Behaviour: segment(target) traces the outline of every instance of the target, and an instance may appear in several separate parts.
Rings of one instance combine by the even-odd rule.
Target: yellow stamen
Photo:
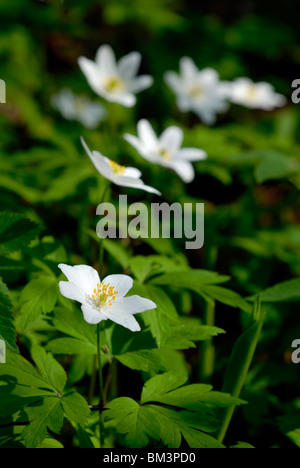
[[[169,152],[167,151],[169,150],[164,149],[160,149],[159,152],[160,156],[166,161],[170,161],[171,160],[171,156]]]
[[[119,176],[123,175],[125,171],[126,167],[124,166],[122,166],[117,163],[113,161],[108,161],[114,173],[114,175]]]
[[[204,91],[202,87],[197,85],[194,85],[196,86],[192,86],[189,90],[189,93],[190,97],[195,98],[197,98],[203,95]]]
[[[94,291],[95,291],[95,295],[92,296],[93,299],[98,307],[104,307],[102,306],[107,305],[111,306],[116,299],[116,295],[118,294],[118,291],[116,291],[114,286],[110,286],[110,283],[107,284],[103,283],[99,284],[98,282],[97,287]]]
[[[118,76],[116,76],[106,77],[102,84],[106,91],[113,93],[116,93],[122,91],[124,88],[124,83],[120,77]]]

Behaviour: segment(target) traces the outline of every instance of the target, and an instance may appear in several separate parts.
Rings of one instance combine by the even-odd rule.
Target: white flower
[[[118,103],[126,107],[131,107],[135,105],[136,101],[135,94],[148,88],[153,84],[153,78],[148,75],[136,76],[141,62],[141,54],[137,52],[132,52],[122,58],[117,62],[112,48],[108,45],[102,45],[97,52],[95,62],[81,56],[78,60],[80,68],[85,75],[89,84],[96,94],[109,101]]]
[[[97,324],[104,320],[109,319],[133,331],[140,331],[141,329],[133,315],[139,313],[156,308],[156,304],[152,301],[135,295],[124,297],[133,286],[133,280],[129,276],[120,274],[107,276],[101,283],[98,272],[92,267],[83,265],[71,266],[60,264],[58,266],[67,278],[68,282],[62,281],[59,284],[59,288],[62,295],[69,299],[77,301],[83,305],[81,307],[85,321],[91,324]]]
[[[203,160],[207,157],[206,153],[202,150],[194,148],[181,148],[183,140],[183,131],[179,127],[171,126],[166,129],[159,138],[158,138],[149,122],[145,119],[138,121],[137,128],[138,137],[126,133],[124,137],[131,145],[135,147],[142,156],[149,161],[174,170],[180,176],[184,182],[190,182],[195,178],[195,173],[191,161]]]
[[[81,141],[84,148],[93,163],[95,167],[102,176],[119,186],[142,189],[142,190],[159,195],[162,195],[159,191],[152,187],[145,185],[141,178],[141,172],[137,169],[132,167],[128,167],[122,166],[115,162],[104,156],[98,151],[90,151],[84,139],[81,136]]]
[[[96,128],[100,121],[104,120],[107,115],[106,109],[100,104],[91,102],[87,96],[75,96],[70,89],[63,89],[57,94],[52,96],[51,101],[53,107],[60,111],[64,118],[70,120],[77,120],[83,124],[87,128],[92,129]]]
[[[226,111],[228,107],[228,103],[226,102],[228,86],[226,82],[221,82],[217,72],[211,68],[207,68],[201,71],[197,67],[191,58],[187,57],[183,57],[180,61],[180,75],[174,72],[170,71],[165,74],[165,81],[177,96],[177,106],[183,112],[187,112],[191,111],[197,114],[205,124],[211,124],[215,122],[217,113]]]
[[[230,98],[233,103],[239,104],[251,108],[267,110],[271,110],[276,107],[283,106],[286,102],[286,98],[282,95],[275,92],[274,88],[271,84],[264,82],[255,83],[248,78],[239,78],[230,84]]]

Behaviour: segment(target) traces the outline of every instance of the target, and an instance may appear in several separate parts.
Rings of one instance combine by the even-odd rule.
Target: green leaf
[[[262,302],[277,302],[292,301],[296,301],[300,300],[300,278],[294,278],[294,279],[282,282],[275,285],[265,290],[259,294],[261,298]],[[256,296],[252,296],[249,300],[254,300]]]
[[[176,271],[177,270],[182,271],[183,268],[188,268],[188,265],[186,263],[185,257],[178,256],[174,256],[172,259],[166,256],[158,255],[152,255],[150,256],[136,256],[131,258],[130,263],[130,267],[134,275],[140,283],[143,283],[148,277],[159,273]]]
[[[72,309],[62,308],[56,308],[53,323],[55,328],[66,335],[66,336],[52,340],[47,344],[47,349],[55,354],[90,354],[97,355],[96,327],[85,322],[82,312],[76,308]]]
[[[35,279],[28,283],[23,290],[21,296],[21,303],[22,323],[24,328],[26,328],[27,324],[33,321],[42,313],[46,314],[53,311],[58,298],[58,289],[57,282],[54,276],[41,276],[37,279]]]
[[[253,312],[253,316],[254,320],[238,339],[235,344],[232,351],[226,372],[222,391],[238,398],[240,394],[246,379],[255,351],[260,335],[264,320],[264,314],[261,310],[259,299],[255,304]],[[218,439],[218,440],[222,442],[236,406],[234,404],[225,411],[223,418],[223,424]]]
[[[300,416],[297,412],[296,414],[287,414],[279,417],[278,420],[278,424],[279,428],[283,434],[284,434],[298,447],[300,447]]]
[[[256,448],[251,445],[247,443],[243,442],[238,442],[237,445],[230,446],[230,448]]]
[[[79,425],[77,431],[77,435],[80,449],[81,448],[95,448],[93,443],[89,435],[86,430]]]
[[[82,426],[85,426],[90,416],[90,410],[88,405],[86,401],[80,394],[75,392],[71,392],[63,396],[61,403],[63,407],[66,417],[73,422]]]
[[[18,349],[15,342],[16,340],[16,333],[15,328],[13,323],[14,319],[13,314],[13,305],[12,305],[9,292],[5,284],[0,280],[0,339],[5,341],[6,345],[17,351]]]
[[[143,313],[141,317],[146,325],[150,327],[151,332],[159,347],[163,344],[164,340],[169,336],[170,330],[170,326],[179,323],[179,316],[169,296],[161,289],[155,286],[149,284],[143,285],[135,282],[131,292],[152,300],[157,305],[157,309],[150,310]]]
[[[26,408],[26,413],[30,422],[22,432],[21,435],[24,439],[27,448],[36,448],[46,437],[48,427],[53,433],[59,434],[63,424],[64,416],[63,410],[61,404],[60,398],[56,397],[48,397],[37,402],[33,405]]]
[[[47,449],[63,449],[64,447],[59,441],[50,437],[46,437],[43,442],[36,447],[36,448]]]
[[[67,377],[65,372],[61,365],[56,361],[50,353],[48,353],[42,348],[38,346],[34,346],[31,351],[32,357],[36,364],[41,374],[53,387],[58,393],[62,394],[66,383]]]
[[[196,347],[195,342],[204,341],[209,339],[212,337],[225,333],[225,331],[219,328],[211,326],[203,325],[201,324],[200,320],[192,317],[186,318],[181,318],[177,326],[170,327],[169,335],[165,338],[163,342],[163,346],[165,347],[182,350]]]
[[[37,224],[23,216],[19,214],[13,213],[0,213],[0,255],[5,255],[21,249],[28,246],[32,240],[34,240],[40,231],[41,229]]]
[[[201,292],[202,291],[206,297],[206,295],[213,299],[232,307],[238,308],[248,313],[252,312],[251,311],[251,305],[246,302],[239,294],[226,288],[218,286],[212,285],[202,286]]]
[[[227,282],[231,277],[220,275],[214,272],[203,270],[186,270],[184,271],[179,271],[175,273],[169,273],[159,276],[155,278],[150,281],[151,284],[160,285],[168,285],[174,288],[184,289],[189,289],[198,293],[201,292],[202,286],[207,285]]]
[[[141,399],[142,404],[153,401],[160,401],[159,398],[163,396],[167,393],[185,384],[187,380],[187,376],[180,374],[175,374],[171,372],[156,376],[146,382],[143,388]]]
[[[146,372],[150,372],[152,371],[156,372],[163,371],[167,370],[166,363],[163,357],[158,349],[154,349],[152,350],[143,350],[135,352],[124,353],[123,355],[116,355],[115,358],[124,365],[134,370],[138,370]]]

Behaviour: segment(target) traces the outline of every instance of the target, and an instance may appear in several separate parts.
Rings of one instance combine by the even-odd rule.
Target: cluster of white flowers
[[[204,123],[211,124],[215,122],[217,114],[226,111],[230,102],[258,109],[270,110],[285,103],[285,97],[276,93],[269,83],[253,83],[249,78],[240,78],[231,83],[220,80],[216,71],[210,68],[200,71],[191,58],[185,57],[180,60],[180,75],[170,71],[165,74],[165,81],[176,95],[178,108],[183,112],[191,111],[197,114]],[[156,303],[136,295],[124,297],[133,285],[132,279],[125,275],[110,275],[101,282],[97,271],[93,268],[85,265],[71,266],[61,264],[59,267],[68,279],[59,283],[61,294],[80,303],[85,320],[91,324],[97,324],[104,320],[109,319],[133,331],[140,331],[140,326],[132,315],[156,308]],[[103,45],[97,51],[95,62],[83,57],[78,58],[79,65],[94,92],[108,101],[118,103],[126,107],[133,107],[136,102],[136,94],[150,87],[154,79],[149,75],[136,76],[141,62],[141,53],[133,52],[125,56],[117,62],[111,46]],[[148,121],[142,118],[137,124],[137,136],[126,133],[124,137],[147,161],[175,171],[185,183],[191,182],[195,176],[192,162],[206,159],[206,152],[200,149],[182,147],[184,135],[182,129],[176,126],[170,126],[158,137]],[[106,157],[97,151],[91,151],[82,137],[81,139],[83,147],[97,170],[104,178],[122,187],[138,188],[157,195],[162,195],[159,191],[145,184],[141,179],[142,173],[136,168],[122,166]],[[82,97],[76,97],[69,90],[64,90],[52,99],[52,103],[68,119],[77,119],[89,128],[94,128],[104,116],[104,109]]]
[[[209,67],[200,71],[190,57],[183,57],[180,61],[180,74],[170,71],[165,74],[165,81],[175,94],[177,98],[177,105],[180,111],[185,112],[195,112],[205,124],[213,124],[216,120],[217,113],[227,111],[230,102],[238,104],[254,109],[271,110],[286,104],[286,98],[282,95],[276,93],[273,86],[268,83],[263,82],[255,83],[248,78],[239,78],[232,82],[221,81],[217,72]]]

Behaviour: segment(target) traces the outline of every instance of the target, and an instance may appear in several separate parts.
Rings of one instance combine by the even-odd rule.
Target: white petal
[[[211,68],[205,68],[205,69],[201,71],[201,80],[204,85],[213,86],[219,81],[219,76],[216,70],[215,70]]]
[[[113,306],[111,306],[110,308],[109,306],[109,311],[105,312],[107,318],[113,321],[118,324],[123,326],[134,332],[139,331],[141,330],[140,326],[132,314],[126,312],[122,309],[119,310],[119,309]]]
[[[147,145],[146,145],[140,140],[136,137],[132,135],[128,134],[124,134],[124,139],[136,149],[142,157],[151,162],[157,162],[159,158],[160,159],[157,155],[152,153],[152,149],[151,148],[149,149]]]
[[[98,151],[91,152],[83,137],[81,137],[81,142],[84,148],[95,167],[99,172],[102,175],[106,178],[111,181],[114,180],[114,175],[113,171],[108,162],[108,158],[104,157],[101,153],[97,152]]]
[[[99,71],[96,64],[90,60],[84,57],[80,57],[78,60],[78,63],[88,82],[91,87],[96,93],[101,95],[101,83],[99,73]]]
[[[183,91],[183,86],[181,78],[179,77],[177,73],[171,71],[165,73],[164,78],[167,85],[177,94],[181,94]]]
[[[81,304],[85,302],[86,298],[86,294],[83,290],[82,288],[78,287],[78,285],[74,283],[70,282],[61,281],[60,283],[59,281],[59,288],[62,295],[67,298],[73,300],[80,302]]]
[[[136,99],[135,95],[129,92],[124,92],[122,93],[107,93],[105,94],[105,98],[111,102],[114,102],[122,105],[129,108],[134,106],[136,103]]]
[[[138,93],[152,86],[154,81],[152,76],[148,75],[141,75],[143,76],[139,76],[132,81],[129,86],[129,90],[134,93]]]
[[[188,57],[183,57],[180,61],[180,69],[183,76],[190,81],[192,81],[199,72],[199,70],[192,59]]]
[[[114,274],[116,275],[110,275],[106,277],[103,281],[104,285],[110,283],[110,287],[111,286],[115,287],[115,290],[118,291],[117,298],[123,298],[132,287],[133,285],[133,279],[130,277],[126,275],[118,274]]]
[[[109,45],[102,45],[98,50],[96,54],[96,62],[98,66],[102,73],[106,76],[113,76],[118,75],[118,73],[115,55],[112,49]]]
[[[183,132],[181,128],[174,126],[170,126],[163,132],[160,138],[160,144],[162,148],[168,149],[172,153],[176,151],[181,147],[183,140]]]
[[[160,192],[154,188],[144,184],[144,182],[140,179],[133,178],[131,177],[119,176],[115,178],[114,183],[115,183],[120,186],[134,188],[141,189],[147,192],[152,193],[159,195],[161,195],[161,192]]]
[[[101,322],[103,320],[107,320],[107,317],[102,314],[95,309],[85,304],[81,307],[85,321],[90,324],[97,324]]]
[[[143,119],[138,122],[137,127],[138,135],[140,139],[146,145],[151,148],[158,146],[158,140],[156,135],[151,125],[148,120],[144,119]]]
[[[63,264],[59,264],[58,266],[71,283],[75,284],[79,288],[83,290],[87,294],[91,294],[100,282],[99,274],[95,269],[89,266],[84,265],[70,266]]]
[[[120,59],[118,63],[118,67],[120,75],[126,80],[131,78],[135,76],[137,73],[140,66],[141,60],[141,54],[138,52],[131,52]]]
[[[127,313],[133,314],[140,313],[157,308],[157,305],[152,301],[148,299],[141,297],[137,295],[133,295],[133,296],[126,297],[119,300],[114,304],[113,303],[112,309],[116,308],[120,309],[124,309]]]
[[[177,161],[176,160],[171,162],[173,163],[169,165],[181,178],[185,183],[189,183],[194,179],[195,175],[194,169],[191,163],[188,161],[181,160]]]
[[[127,167],[124,172],[124,176],[127,177],[139,179],[142,175],[141,171],[135,168],[131,167]]]
[[[207,154],[205,151],[195,148],[182,148],[176,155],[176,157],[185,159],[190,161],[194,161],[203,160],[207,158]]]

